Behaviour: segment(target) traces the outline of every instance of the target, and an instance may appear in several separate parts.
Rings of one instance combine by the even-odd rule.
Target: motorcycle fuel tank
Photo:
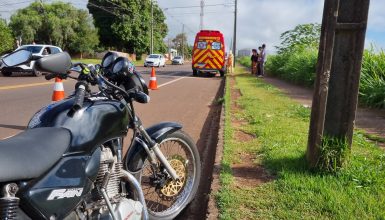
[[[74,102],[74,98],[69,98],[56,103],[51,104],[43,108],[34,115],[28,124],[28,128],[45,127],[61,127],[66,128],[71,131],[72,136],[71,141],[71,145],[67,152],[70,153],[92,152],[94,148],[112,138],[126,135],[129,123],[129,119],[128,110],[126,106],[120,102],[115,100],[110,100],[104,97],[98,96],[93,96],[85,99],[84,103],[82,108],[76,112],[73,116],[69,116],[68,113],[72,107]]]

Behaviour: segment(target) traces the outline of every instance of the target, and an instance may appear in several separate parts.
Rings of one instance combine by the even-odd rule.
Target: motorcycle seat
[[[13,137],[6,139],[0,141],[0,183],[18,180],[32,179],[38,177],[51,168],[61,157],[69,147],[71,139],[71,135],[69,130],[62,128],[54,128],[37,128],[24,131]]]

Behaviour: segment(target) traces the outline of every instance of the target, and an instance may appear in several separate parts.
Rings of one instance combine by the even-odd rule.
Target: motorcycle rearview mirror
[[[2,59],[2,63],[7,66],[14,66],[22,64],[27,62],[31,60],[32,54],[30,51],[24,50],[18,50],[8,55]]]
[[[60,52],[62,53],[53,54],[53,55],[46,56],[37,60],[35,65],[36,69],[42,71],[51,73],[60,74],[67,73],[68,70],[72,67],[71,58],[68,53],[64,52]]]

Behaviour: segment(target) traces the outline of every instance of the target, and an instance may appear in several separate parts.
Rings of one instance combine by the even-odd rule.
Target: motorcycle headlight
[[[112,66],[114,62],[118,57],[117,53],[109,51],[110,52],[107,52],[104,56],[102,60],[101,65],[103,68],[110,69]]]
[[[148,88],[144,80],[140,75],[139,73],[135,71],[135,66],[125,57],[120,57],[115,60],[115,61],[112,67],[112,75],[113,73],[112,79],[118,83],[119,85],[123,85],[127,91],[128,90],[135,88],[139,91],[143,92],[148,95]]]

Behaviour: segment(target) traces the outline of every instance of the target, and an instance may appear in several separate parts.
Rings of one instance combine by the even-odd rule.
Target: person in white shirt
[[[259,73],[260,77],[263,77],[264,75],[264,65],[266,61],[266,46],[267,45],[263,44],[260,51],[259,69],[260,73],[260,75]]]

